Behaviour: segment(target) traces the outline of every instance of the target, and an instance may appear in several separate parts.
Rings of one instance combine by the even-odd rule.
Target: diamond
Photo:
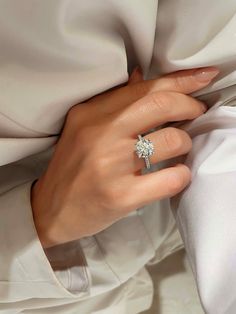
[[[154,154],[154,146],[152,142],[148,139],[142,138],[135,144],[136,149],[135,150],[139,158],[144,158],[150,156]]]

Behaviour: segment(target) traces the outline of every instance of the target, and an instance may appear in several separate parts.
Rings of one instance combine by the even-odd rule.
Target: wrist
[[[48,248],[46,247],[52,246],[47,236],[46,237],[47,231],[46,233],[47,227],[47,223],[46,219],[43,218],[43,211],[44,211],[41,204],[39,194],[40,196],[40,179],[37,179],[32,183],[31,188],[31,205],[33,218],[36,230],[40,241],[43,248]]]
[[[44,249],[57,245],[70,241],[65,241],[65,237],[63,234],[63,227],[58,227],[59,224],[57,216],[53,216],[53,212],[52,207],[50,201],[50,197],[47,197],[46,193],[43,189],[42,178],[38,179],[39,180],[34,181],[31,187],[31,203],[33,218],[36,230],[41,244]]]

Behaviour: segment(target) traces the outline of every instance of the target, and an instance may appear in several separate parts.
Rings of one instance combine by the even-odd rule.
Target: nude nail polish
[[[193,74],[197,81],[198,80],[200,82],[205,83],[209,82],[218,75],[220,71],[216,68],[215,67],[212,67],[208,68],[200,68],[195,71],[194,74]]]

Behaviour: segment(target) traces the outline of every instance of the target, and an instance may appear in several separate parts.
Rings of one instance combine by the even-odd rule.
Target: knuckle
[[[190,81],[188,77],[182,76],[176,76],[173,80],[173,86],[176,91],[180,91],[185,90],[185,89],[189,84],[190,86]]]
[[[79,126],[83,126],[86,125],[88,120],[87,118],[88,116],[91,117],[91,113],[90,109],[91,105],[90,106],[88,102],[84,102],[75,105],[71,107],[67,113],[66,118],[66,124],[67,124],[76,129],[78,125]]]
[[[75,115],[77,110],[77,106],[72,106],[67,113],[67,119],[70,120],[74,118],[74,114]]]
[[[171,110],[172,96],[167,92],[154,92],[156,93],[151,93],[150,96],[151,103],[154,107],[154,110],[159,112],[162,114],[167,114],[171,112]]]
[[[163,133],[164,141],[164,142],[167,149],[172,152],[177,152],[181,151],[185,143],[185,137],[181,131],[173,127],[174,128],[170,127],[168,129],[167,127]]]
[[[67,122],[72,123],[77,120],[78,121],[79,114],[80,108],[80,106],[79,105],[75,105],[71,107],[67,113],[67,117],[66,118]]]
[[[117,210],[121,211],[123,209],[124,205],[122,199],[122,191],[118,188],[115,186],[108,186],[103,190],[102,195],[103,203],[104,203],[107,210]]]

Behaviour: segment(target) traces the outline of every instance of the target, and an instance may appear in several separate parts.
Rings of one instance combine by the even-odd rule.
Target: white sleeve
[[[185,245],[197,283],[202,303],[207,314],[236,314],[236,278],[235,274],[236,256],[236,198],[235,194],[236,172],[236,97],[231,98],[235,93],[235,88],[231,87],[232,95],[224,95],[226,99],[232,99],[221,107],[222,101],[217,102],[207,113],[187,125],[185,129],[190,133],[193,139],[193,148],[186,160],[186,164],[192,169],[192,181],[188,188],[179,196],[172,199],[172,208],[175,214]]]
[[[78,240],[44,249],[44,251],[57,278],[63,285],[64,287],[72,293],[77,294],[83,291],[88,291],[89,285],[89,281],[87,276],[87,272],[85,268],[86,262],[79,240]]]
[[[20,308],[25,309],[35,306],[46,306],[77,302],[82,306],[87,299],[99,300],[94,297],[110,292],[113,297],[105,302],[115,303],[113,289],[126,284],[129,279],[137,274],[150,259],[154,257],[155,250],[142,218],[144,214],[135,212],[117,222],[105,230],[94,236],[88,237],[62,245],[55,246],[44,250],[37,235],[33,219],[31,204],[31,188],[33,183],[45,169],[51,154],[50,149],[0,167],[0,309]],[[130,295],[124,296],[132,299],[142,292],[143,295],[151,294],[151,280],[149,279],[149,290],[143,293],[143,288],[147,283],[145,277],[137,285]],[[154,233],[158,236],[157,243],[161,242],[166,236],[166,232]],[[150,212],[150,208],[146,208],[145,213]],[[117,295],[117,303],[122,301]],[[94,300],[90,305],[97,306]],[[161,212],[158,217],[162,217]]]
[[[84,294],[88,288],[88,281],[85,262],[82,251],[78,243],[71,243],[63,247],[64,264],[56,264],[58,259],[56,254],[55,248],[51,251],[48,259],[37,235],[32,215],[31,200],[31,187],[36,175],[36,164],[38,161],[32,156],[20,161],[0,167],[0,255],[0,302],[14,302],[26,299],[35,298],[73,298]],[[76,275],[77,283],[75,287],[70,280],[70,271],[76,266],[77,271]]]

